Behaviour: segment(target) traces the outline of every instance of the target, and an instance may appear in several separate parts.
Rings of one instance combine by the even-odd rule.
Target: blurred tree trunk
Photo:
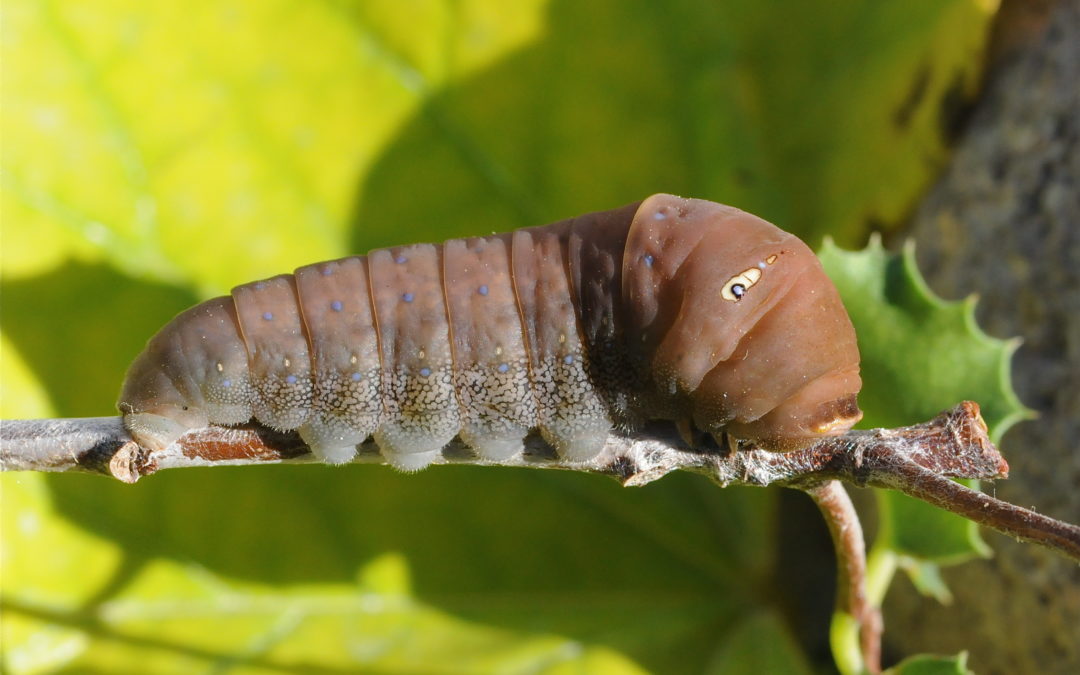
[[[1013,477],[996,485],[996,496],[1074,522],[1080,521],[1080,0],[1063,0],[1054,7],[1046,30],[1037,41],[1000,62],[960,141],[950,169],[923,203],[912,224],[920,264],[934,289],[948,298],[979,293],[978,317],[983,328],[996,337],[1022,336],[1024,341],[1013,365],[1013,381],[1023,401],[1040,412],[1040,420],[1019,424],[1003,438],[1002,449],[1011,466]],[[1050,553],[986,532],[996,557],[944,571],[956,600],[947,608],[919,596],[901,579],[890,592],[885,611],[887,645],[899,653],[971,651],[970,667],[978,673],[1080,673],[1080,567]]]

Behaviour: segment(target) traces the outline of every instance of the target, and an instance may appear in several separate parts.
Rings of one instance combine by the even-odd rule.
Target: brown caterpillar
[[[455,435],[484,457],[499,460],[520,451],[526,434],[535,429],[567,460],[587,460],[599,453],[611,428],[632,429],[651,418],[689,422],[720,439],[723,433],[776,449],[798,448],[821,436],[843,433],[862,417],[855,400],[861,385],[856,337],[838,294],[810,249],[802,241],[757,217],[729,206],[660,194],[625,207],[499,235],[396,247],[299,268],[295,273],[247,284],[180,314],[153,337],[128,372],[118,404],[129,432],[144,447],[160,450],[192,428],[256,421],[281,430],[296,429],[318,457],[331,464],[349,461],[359,444],[372,435],[388,462],[403,470],[423,469]]]

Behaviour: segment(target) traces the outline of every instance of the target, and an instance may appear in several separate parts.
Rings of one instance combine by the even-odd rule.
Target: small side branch
[[[1080,561],[1080,529],[959,486],[947,478],[1005,478],[1009,468],[988,437],[976,403],[965,402],[923,424],[895,429],[854,430],[843,436],[825,438],[802,450],[784,453],[746,446],[735,452],[688,447],[672,425],[656,425],[632,436],[611,435],[601,455],[587,462],[569,462],[557,457],[541,438],[530,435],[523,454],[499,463],[482,460],[457,440],[446,447],[436,463],[486,465],[573,470],[613,476],[625,485],[643,485],[679,469],[705,474],[722,485],[781,485],[804,489],[830,479],[899,490],[1007,534],[1044,545]],[[255,425],[205,428],[193,431],[162,452],[148,452],[132,441],[117,417],[61,420],[7,420],[0,422],[0,467],[4,470],[81,471],[110,475],[129,484],[156,471],[181,467],[314,462],[313,458],[297,434],[277,432]],[[383,463],[377,447],[371,441],[359,446],[355,463]]]
[[[859,672],[880,673],[882,622],[879,608],[872,605],[867,590],[867,566],[865,542],[860,520],[849,495],[838,480],[831,480],[802,488],[815,502],[827,523],[837,556],[837,585],[836,606],[833,622],[833,651],[842,672]],[[851,648],[846,644],[840,644],[848,635],[857,636],[858,644]]]
[[[1010,536],[1051,549],[1080,562],[1080,527],[1000,500],[940,476],[916,464],[901,464],[867,482],[870,486],[897,490]]]

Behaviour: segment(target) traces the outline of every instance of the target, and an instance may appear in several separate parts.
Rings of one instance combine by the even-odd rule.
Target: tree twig
[[[564,469],[611,475],[627,486],[644,485],[676,469],[703,473],[722,485],[783,485],[802,489],[828,479],[896,489],[1000,531],[1051,548],[1080,561],[1080,527],[1057,521],[960,486],[945,478],[1005,478],[1009,468],[988,437],[976,403],[964,402],[925,423],[902,428],[853,431],[843,436],[823,439],[802,450],[783,453],[742,446],[737,452],[725,452],[715,447],[689,448],[672,426],[658,425],[631,436],[611,435],[603,452],[593,460],[583,463],[562,461],[539,437],[529,436],[524,454],[498,463],[479,459],[457,440],[446,447],[435,464],[465,464]],[[277,432],[259,426],[211,427],[192,431],[164,451],[150,454],[133,442],[117,418],[88,418],[64,420],[7,420],[0,422],[0,467],[4,470],[76,471],[106,474],[129,483],[160,470],[185,467],[315,461],[297,434]],[[383,463],[376,446],[371,441],[360,446],[355,463]]]
[[[1012,504],[939,476],[919,465],[911,463],[897,465],[892,471],[881,473],[866,483],[873,487],[895,489],[1013,537],[1051,549],[1080,562],[1080,527]]]
[[[827,524],[837,557],[837,587],[833,634],[834,638],[833,653],[842,672],[868,672],[874,674],[881,673],[881,640],[883,628],[880,609],[872,604],[867,591],[867,564],[865,543],[861,522],[848,494],[840,482],[834,479],[803,488],[819,508]],[[858,653],[860,663],[844,663],[848,660],[855,662],[855,657],[846,658],[847,645],[836,645],[835,641],[847,636],[846,625],[854,622],[854,630],[850,631],[857,639],[858,645],[850,650]]]

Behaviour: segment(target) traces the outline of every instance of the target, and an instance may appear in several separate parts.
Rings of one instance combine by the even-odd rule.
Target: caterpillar
[[[358,445],[372,436],[389,464],[406,472],[424,468],[456,436],[482,457],[498,461],[521,451],[526,434],[537,430],[564,460],[585,461],[598,455],[612,429],[631,431],[650,419],[672,420],[724,439],[747,439],[771,449],[797,449],[822,436],[844,433],[863,416],[855,400],[861,385],[856,335],[838,294],[811,250],[800,239],[749,213],[712,202],[660,194],[623,207],[504,234],[394,247],[302,267],[293,273],[243,285],[181,313],[152,338],[127,373],[118,404],[127,431],[145,449],[163,449],[190,429],[251,421],[280,430],[296,430],[318,458],[332,464],[350,461]]]

